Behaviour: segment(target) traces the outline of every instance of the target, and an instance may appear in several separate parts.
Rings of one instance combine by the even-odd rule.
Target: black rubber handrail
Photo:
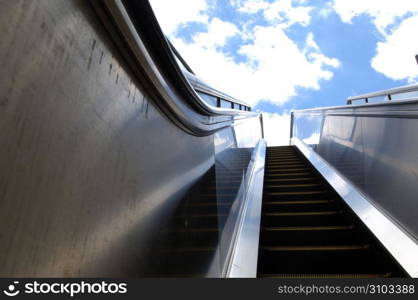
[[[157,20],[148,1],[98,0],[91,0],[103,22],[135,73],[148,95],[160,110],[182,129],[194,135],[200,136],[209,135],[220,129],[231,125],[234,119],[253,117],[258,117],[258,113],[229,109],[225,109],[213,107],[205,103],[197,94],[183,73],[179,66],[166,38],[162,32]]]

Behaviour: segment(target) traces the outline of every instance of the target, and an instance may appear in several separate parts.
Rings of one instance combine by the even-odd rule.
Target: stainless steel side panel
[[[256,278],[257,274],[257,270],[261,215],[263,192],[264,173],[266,150],[266,140],[260,140],[254,150],[249,168],[249,175],[246,179],[247,183],[246,185],[247,189],[245,193],[245,198],[242,202],[240,221],[237,225],[236,232],[236,236],[232,250],[231,257],[228,266],[226,277],[231,278]]]
[[[220,216],[226,213],[221,203],[226,203],[233,199],[232,204],[228,212],[226,220],[220,217],[218,221],[219,241],[215,263],[208,274],[208,277],[223,277],[227,276],[227,270],[233,250],[238,224],[240,222],[245,201],[248,192],[247,188],[250,183],[250,175],[252,171],[252,157],[254,150],[261,137],[261,125],[259,117],[255,117],[244,121],[238,121],[231,127],[220,130],[214,134],[216,179],[217,191],[218,212]],[[230,189],[235,186],[237,181],[240,182],[239,188]],[[225,191],[226,185],[230,187]],[[222,273],[217,273],[218,268]],[[219,268],[215,267],[217,262]]]
[[[293,135],[308,144],[323,158],[352,182],[363,193],[397,222],[414,237],[418,239],[418,151],[418,101],[413,99],[406,101],[393,101],[386,103],[298,111],[294,111],[293,130]]]

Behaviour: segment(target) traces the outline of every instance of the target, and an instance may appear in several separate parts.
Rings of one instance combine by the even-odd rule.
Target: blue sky
[[[343,105],[348,96],[414,83],[418,80],[418,69],[414,56],[418,51],[418,40],[415,33],[418,27],[418,0],[322,0],[235,0],[227,1],[205,0],[150,0],[164,31],[198,75],[205,80],[231,95],[252,104],[257,110],[285,115],[289,110],[323,106]]]

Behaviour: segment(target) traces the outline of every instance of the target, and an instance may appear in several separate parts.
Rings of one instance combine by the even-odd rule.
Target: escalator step
[[[267,205],[295,205],[299,204],[303,205],[312,204],[321,204],[325,203],[327,204],[332,203],[335,201],[331,199],[326,199],[328,200],[303,200],[297,201],[299,200],[287,201],[269,201],[264,204]]]
[[[264,215],[262,216],[263,222],[263,227],[278,227],[309,226],[343,226],[351,223],[341,214],[328,214],[324,215],[318,214],[311,214],[309,215],[284,215],[280,216]]]
[[[262,238],[262,245],[277,246],[317,246],[338,245],[340,246],[349,244],[352,245],[364,243],[366,241],[354,226],[295,226],[293,227],[268,227],[262,229],[263,233]]]
[[[279,177],[290,177],[291,179],[301,177],[305,177],[313,174],[309,172],[296,172],[294,173],[281,173],[269,174],[265,174],[266,177],[270,179],[270,178]]]
[[[324,180],[301,154],[297,152],[293,146],[267,147],[260,240],[258,270],[258,277],[290,278],[380,278],[396,276],[404,276],[403,272],[379,244],[375,240],[337,194]]]
[[[369,249],[370,245],[333,245],[331,246],[264,246],[263,249],[267,251],[341,251],[360,250],[364,250]]]
[[[297,195],[304,195],[323,194],[327,194],[330,192],[326,190],[322,190],[316,191],[316,190],[314,191],[300,191],[282,192],[268,192],[264,194],[267,196],[276,196]]]
[[[280,183],[297,182],[319,182],[319,178],[315,177],[304,177],[300,178],[274,178],[276,179],[270,178],[266,178],[265,182],[272,183],[276,183],[276,182]]]
[[[283,227],[271,227],[263,228],[263,230],[270,231],[321,231],[342,230],[349,230],[355,228],[355,226],[353,225],[346,225],[344,226],[303,226]]]
[[[286,188],[291,188],[293,189],[298,188],[311,187],[315,187],[322,186],[322,184],[315,183],[312,183],[308,184],[282,184],[270,185],[266,185],[265,188],[277,188],[281,189]]]
[[[269,262],[260,266],[259,272],[262,273],[293,273],[322,273],[326,274],[331,273],[387,273],[386,267],[378,262],[375,258],[372,251],[367,247],[357,246],[341,246],[341,250],[336,246],[327,248],[313,247],[307,247],[305,246],[295,251],[296,247],[290,247],[287,251],[284,246],[282,251],[263,249],[259,252],[262,259]]]

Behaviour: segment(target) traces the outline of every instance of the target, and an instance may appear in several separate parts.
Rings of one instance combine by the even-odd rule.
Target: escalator
[[[264,183],[258,266],[258,277],[290,278],[295,277],[366,277],[370,278],[381,277],[404,277],[405,273],[379,243],[345,203],[303,156],[292,146],[267,148]]]
[[[381,277],[405,277],[406,273],[325,180],[294,147],[272,147],[267,149],[262,212],[261,205],[265,146],[263,115],[252,111],[250,105],[228,95],[199,79],[164,35],[148,1],[19,1],[1,1],[0,5],[2,40],[0,58],[4,61],[0,118],[2,153],[0,157],[0,245],[0,277],[246,277]],[[410,86],[355,97],[349,101],[381,97],[399,100],[384,103],[293,111],[291,115],[291,131],[295,140],[304,129],[321,134],[326,150],[320,156],[386,211],[371,227],[411,277],[418,277],[416,262],[418,225],[416,196],[418,192],[415,175],[418,165],[415,153],[418,143],[415,138],[418,100],[411,97],[418,87]],[[32,56],[37,58],[29,70],[27,62]],[[66,19],[58,27],[56,21]],[[9,26],[18,20],[19,26]]]

